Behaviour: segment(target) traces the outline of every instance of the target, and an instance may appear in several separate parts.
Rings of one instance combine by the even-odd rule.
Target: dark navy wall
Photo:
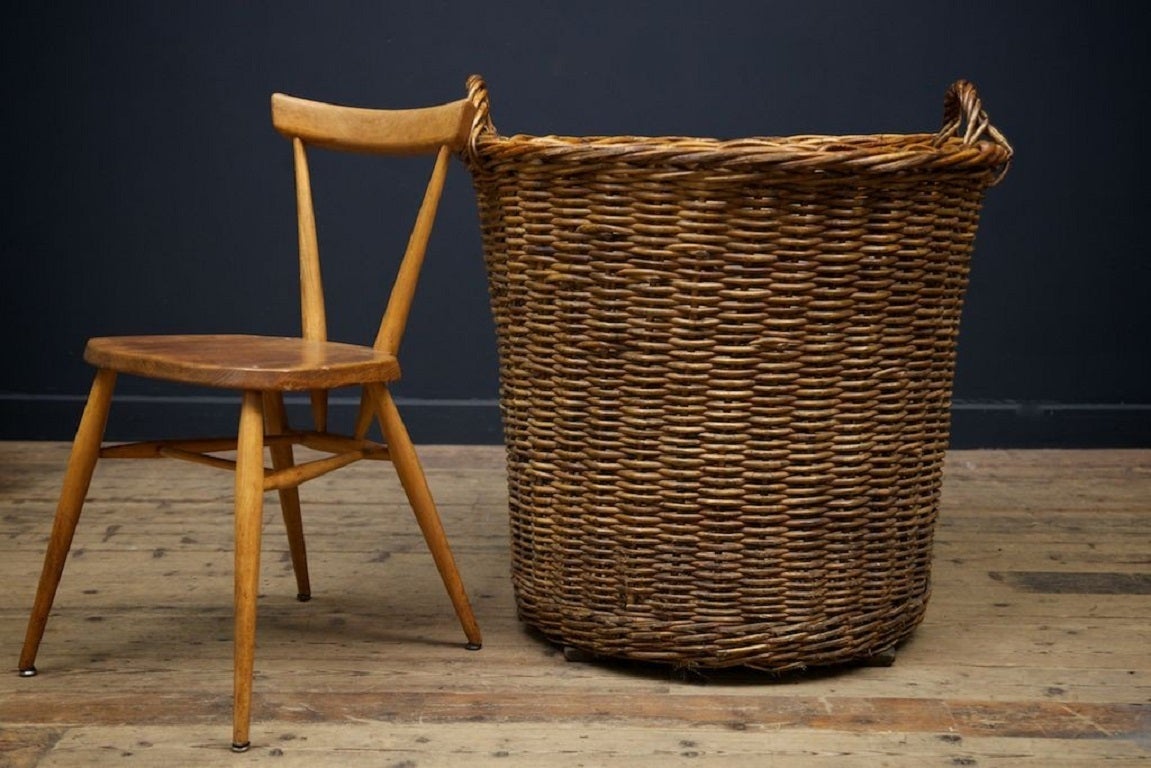
[[[268,95],[274,91],[364,106],[413,106],[461,97],[467,75],[481,72],[490,84],[496,127],[505,133],[745,135],[935,130],[946,85],[961,76],[976,82],[994,122],[1015,144],[1018,159],[1006,180],[987,199],[961,337],[954,430],[956,446],[1151,445],[1151,258],[1145,237],[1151,173],[1145,139],[1148,10],[1136,3],[871,2],[508,2],[481,4],[421,0],[413,2],[90,3],[33,4],[7,11],[0,38],[3,80],[0,322],[10,332],[0,378],[0,439],[70,439],[91,375],[80,356],[86,336],[118,333],[216,331],[295,333],[298,326],[294,210],[289,147],[269,126]],[[423,442],[499,442],[495,341],[487,306],[475,207],[467,174],[459,164],[453,170],[404,352],[405,379],[396,389],[416,439]],[[332,155],[314,167],[333,338],[371,340],[395,253],[401,250],[425,167],[403,161],[399,169]],[[230,431],[238,405],[226,394],[124,379],[108,430],[111,438],[151,437],[161,425],[208,433]]]

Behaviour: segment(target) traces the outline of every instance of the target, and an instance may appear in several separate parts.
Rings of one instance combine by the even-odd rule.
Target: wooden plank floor
[[[18,679],[15,666],[68,447],[57,443],[0,443],[0,645],[9,660],[0,682],[0,766],[239,766],[660,766],[1124,766],[1151,764],[1151,451],[1039,452],[959,452],[949,455],[936,553],[934,596],[925,622],[891,668],[860,668],[781,678],[736,671],[700,674],[618,663],[572,663],[517,623],[508,575],[505,473],[499,447],[423,447],[429,477],[486,637],[482,652],[463,651],[463,638],[389,466],[363,462],[303,488],[315,600],[298,604],[274,503],[268,505],[251,753],[229,753],[231,690],[231,479],[207,468],[168,461],[105,461],[99,467],[39,658],[39,677]]]

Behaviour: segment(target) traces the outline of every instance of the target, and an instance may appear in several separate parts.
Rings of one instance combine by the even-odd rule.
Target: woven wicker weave
[[[730,141],[681,138],[499,136],[491,125],[486,85],[474,77],[468,84],[478,110],[467,159],[477,189],[491,299],[498,334],[502,407],[508,456],[514,584],[520,616],[555,642],[600,655],[705,667],[735,666],[780,670],[862,659],[890,649],[921,621],[929,594],[933,534],[947,437],[956,337],[981,198],[1006,172],[1012,149],[989,123],[972,85],[959,81],[946,93],[944,126],[937,134],[764,138]]]

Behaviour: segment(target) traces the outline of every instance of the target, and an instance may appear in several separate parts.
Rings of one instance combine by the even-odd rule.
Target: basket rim
[[[940,170],[1001,173],[1013,157],[1010,148],[994,141],[980,140],[968,144],[955,136],[939,143],[935,134],[925,133],[903,134],[761,136],[732,139],[677,136],[580,136],[515,134],[507,137],[487,130],[473,137],[469,160],[479,167],[495,162],[550,163],[577,165],[611,163],[652,167],[774,169],[786,172],[838,171],[856,173],[888,173],[915,170]]]
[[[994,186],[1006,175],[1014,153],[1008,140],[992,125],[973,84],[965,80],[955,81],[945,95],[943,124],[937,133],[885,133],[836,135],[804,134],[784,137],[764,136],[730,139],[676,136],[631,136],[499,135],[492,121],[490,98],[484,78],[474,75],[468,78],[469,97],[476,108],[468,143],[461,154],[473,171],[484,171],[492,161],[544,164],[552,161],[570,166],[599,163],[681,170],[727,168],[746,171],[846,175],[857,175],[917,172],[993,175],[986,183]]]

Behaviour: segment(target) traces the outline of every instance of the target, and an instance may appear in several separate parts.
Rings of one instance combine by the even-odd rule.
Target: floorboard
[[[591,766],[1097,766],[1151,766],[1151,451],[966,451],[949,454],[936,539],[933,594],[926,619],[890,667],[823,670],[780,676],[736,670],[685,670],[612,661],[574,662],[518,622],[508,574],[507,500],[502,448],[430,445],[420,451],[486,640],[483,651],[470,654],[389,466],[365,461],[303,488],[314,600],[298,604],[275,503],[268,504],[257,651],[252,751],[240,757],[227,751],[231,701],[231,478],[204,467],[168,461],[105,461],[99,466],[40,653],[37,678],[17,678],[15,665],[69,446],[58,443],[0,443],[0,647],[7,648],[10,675],[0,676],[0,768],[44,768],[93,765],[222,766]]]

